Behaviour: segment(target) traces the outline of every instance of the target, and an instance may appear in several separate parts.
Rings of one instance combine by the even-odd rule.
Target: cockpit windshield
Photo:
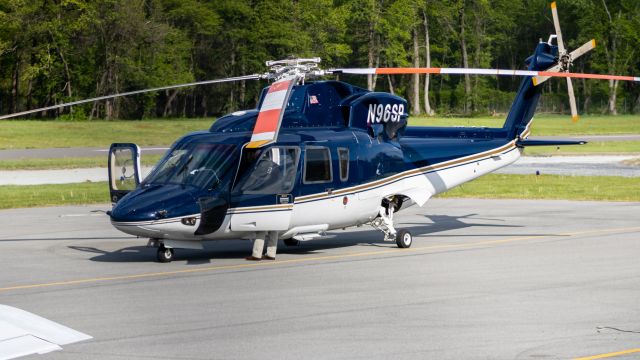
[[[237,153],[235,145],[223,144],[199,143],[187,143],[175,147],[171,151],[145,180],[143,185],[154,184],[173,184],[193,186],[204,190],[226,189],[233,177],[237,163]]]

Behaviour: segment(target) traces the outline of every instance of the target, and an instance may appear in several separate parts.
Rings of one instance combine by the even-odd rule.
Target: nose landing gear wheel
[[[163,246],[160,246],[157,251],[157,260],[161,263],[167,263],[172,261],[174,254],[174,250],[171,248],[167,248]]]
[[[408,248],[411,246],[412,242],[412,236],[410,232],[408,230],[402,229],[397,232],[396,237],[396,243],[399,248]]]

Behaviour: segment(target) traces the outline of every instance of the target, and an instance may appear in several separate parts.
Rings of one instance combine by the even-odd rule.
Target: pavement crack
[[[613,327],[605,326],[601,326],[603,327],[597,326],[599,327],[596,327],[597,332],[600,333],[602,329],[603,330],[607,329],[619,332],[629,333],[640,334],[640,331],[630,330],[626,330]]]

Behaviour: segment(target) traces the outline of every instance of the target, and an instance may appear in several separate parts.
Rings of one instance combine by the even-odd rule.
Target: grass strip
[[[0,209],[35,207],[62,205],[79,205],[101,203],[106,203],[110,202],[108,186],[108,182],[86,182],[84,183],[62,184],[40,185],[28,185],[24,186],[14,185],[10,185],[0,186]]]
[[[640,201],[640,179],[625,177],[589,176],[535,175],[489,174],[439,195],[444,198],[476,198],[499,199],[541,199],[574,200],[617,201]]]
[[[0,170],[36,170],[59,169],[95,168],[106,168],[108,163],[106,155],[101,157],[85,157],[75,158],[71,157],[59,158],[32,158],[9,160],[0,160]],[[142,155],[141,161],[142,166],[152,166],[156,164],[163,155]]]
[[[113,142],[134,142],[141,146],[155,146],[171,144],[181,136],[196,130],[207,130],[214,121],[213,117],[202,119],[158,119],[135,121],[78,121],[74,122],[55,120],[46,121],[26,120],[4,120],[0,122],[0,149],[58,148],[73,147],[106,147]],[[537,136],[555,135],[559,136],[570,135],[615,134],[640,134],[640,115],[602,116],[583,116],[577,124],[572,122],[569,115],[543,115],[536,115],[532,128],[532,135]],[[422,126],[478,126],[501,127],[506,115],[493,117],[456,118],[452,117],[410,117],[409,125]]]
[[[599,176],[595,177],[577,176],[489,174],[444,193],[438,196],[445,198],[525,199],[589,200],[604,201],[640,201],[640,180],[636,178]],[[34,207],[62,205],[75,205],[101,203],[109,203],[108,183],[104,182],[46,185],[12,186],[0,186],[0,209]]]
[[[52,120],[48,121],[14,120],[0,122],[0,149],[62,148],[71,147],[108,147],[111,143],[120,142],[132,142],[142,146],[169,145],[187,133],[200,130],[208,130],[213,122],[213,117],[203,119],[162,119],[135,121],[81,121],[73,122]]]
[[[573,123],[570,116],[566,115],[551,115],[541,114],[535,116],[531,129],[532,136],[557,136],[635,134],[640,134],[640,115],[599,116],[591,115],[582,116],[577,123]],[[472,126],[501,127],[505,121],[506,115],[491,117],[450,118],[442,117],[411,117],[409,121],[409,125],[418,126]]]

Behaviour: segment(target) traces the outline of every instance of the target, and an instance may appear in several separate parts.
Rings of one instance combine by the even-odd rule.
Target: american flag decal
[[[277,81],[271,85],[260,108],[250,143],[245,147],[250,148],[258,148],[276,141],[284,112],[292,88],[297,81],[297,77],[290,77]]]

